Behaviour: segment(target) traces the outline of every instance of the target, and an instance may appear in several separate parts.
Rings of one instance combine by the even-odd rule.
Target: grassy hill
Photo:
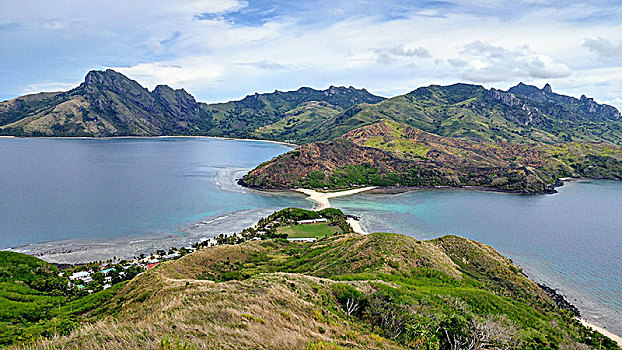
[[[546,293],[521,273],[519,268],[488,246],[456,236],[446,236],[432,241],[421,241],[401,235],[377,233],[369,235],[338,235],[309,244],[274,240],[248,241],[241,244],[210,247],[163,264],[132,280],[101,306],[108,316],[83,326],[71,334],[44,340],[25,349],[79,348],[84,349],[118,348],[130,349],[351,349],[447,349],[451,348],[562,349],[618,348],[612,341],[585,328],[568,312],[557,308]]]
[[[69,289],[67,285],[69,281],[66,277],[60,277],[58,269],[52,265],[32,256],[6,251],[0,251],[0,347],[27,342],[31,342],[41,337],[68,334],[89,314],[91,318],[96,316],[97,312],[102,311],[101,304],[115,294],[122,284],[116,285],[110,289],[88,295],[86,292],[79,294]]]
[[[371,106],[356,106],[334,117],[317,128],[318,132],[306,141],[330,140],[357,128],[387,119],[442,136],[500,142],[528,143],[593,142],[605,142],[622,144],[622,121],[618,110],[610,106],[597,104],[591,99],[585,97],[578,99],[553,93],[549,88],[541,89],[521,83],[507,92],[494,89],[488,90],[479,85],[457,84],[446,86],[433,85],[417,89],[407,94],[391,98]]]
[[[242,178],[241,183],[248,186],[262,188],[284,188],[303,187],[341,189],[365,185],[386,186],[474,186],[514,192],[535,193],[549,192],[558,179],[564,177],[578,177],[622,179],[622,148],[604,143],[520,144],[513,143],[482,142],[442,137],[387,120],[379,122],[350,131],[338,139],[308,144],[260,165]]]

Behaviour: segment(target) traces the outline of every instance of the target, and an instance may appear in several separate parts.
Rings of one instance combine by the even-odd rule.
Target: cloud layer
[[[386,1],[382,3],[344,0],[303,2],[217,0],[181,1],[147,0],[98,2],[90,0],[68,0],[61,2],[34,0],[0,2],[0,34],[3,38],[0,53],[0,98],[5,99],[41,88],[69,86],[80,82],[89,69],[113,68],[152,88],[159,83],[185,88],[201,101],[220,101],[239,98],[251,92],[295,89],[303,85],[324,88],[330,85],[355,85],[386,96],[407,92],[422,85],[447,84],[463,81],[506,88],[520,81],[541,85],[549,81],[557,91],[579,96],[585,94],[620,106],[622,60],[622,25],[617,19],[622,13],[622,5],[617,1],[477,1],[455,0],[439,2]]]

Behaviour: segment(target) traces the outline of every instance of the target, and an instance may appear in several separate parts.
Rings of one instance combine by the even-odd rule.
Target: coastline
[[[2,135],[0,138],[30,139],[73,139],[96,140],[121,139],[147,139],[170,138],[208,138],[224,140],[243,141],[257,141],[273,143],[295,148],[299,147],[300,145],[289,142],[262,139],[244,138],[238,138],[218,136],[185,135],[160,135],[148,136],[150,135],[142,136],[106,136],[102,137],[86,136],[30,136],[22,137],[7,135]]]
[[[309,189],[296,189],[296,191],[308,195],[307,199],[314,202],[315,206],[314,210],[320,210],[332,207],[329,201],[330,198],[335,198],[375,190],[375,186],[367,187],[336,192],[320,192]],[[362,234],[369,234],[361,225],[359,220],[350,216],[346,220],[350,225],[355,233]]]
[[[615,342],[622,348],[622,337],[612,333],[607,330],[603,328],[593,324],[586,320],[582,318],[577,318],[583,326],[590,328],[595,331],[600,333],[605,336],[611,339]]]
[[[305,188],[296,189],[295,191],[303,193],[309,196],[307,199],[311,200],[316,204],[316,208],[313,210],[320,210],[331,207],[329,200],[331,198],[346,196],[364,192],[370,191],[377,188],[376,186],[371,186],[367,187],[335,192],[321,192],[310,189],[303,189]]]

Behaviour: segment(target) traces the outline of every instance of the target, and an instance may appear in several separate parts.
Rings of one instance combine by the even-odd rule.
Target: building
[[[83,271],[79,272],[76,272],[69,276],[69,279],[73,281],[80,280],[84,282],[85,283],[90,283],[92,280],[91,273],[87,271]]]
[[[174,252],[174,253],[163,256],[162,258],[166,260],[170,260],[176,258],[180,256],[180,253],[176,252]]]

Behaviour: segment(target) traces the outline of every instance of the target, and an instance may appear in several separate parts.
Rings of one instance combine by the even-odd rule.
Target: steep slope
[[[389,186],[476,186],[516,192],[539,193],[551,191],[551,186],[562,176],[622,179],[622,148],[606,144],[570,143],[553,145],[480,142],[442,137],[390,121],[385,120],[348,132],[339,139],[308,144],[260,165],[243,177],[240,183],[247,186],[262,188],[289,188],[296,187],[329,188],[346,188],[364,185]]]
[[[135,81],[111,70],[89,72],[81,85],[67,92],[30,95],[0,103],[0,134],[23,136],[113,136],[202,135],[236,137],[263,137],[273,139],[282,139],[296,137],[292,125],[298,122],[291,119],[301,114],[308,120],[301,124],[306,133],[322,120],[360,103],[375,103],[384,99],[368,92],[350,87],[331,87],[324,91],[307,88],[301,88],[296,91],[249,95],[243,100],[211,105],[199,103],[183,89],[175,90],[167,86],[160,85],[150,92]],[[279,124],[253,135],[258,128],[279,122],[284,118],[288,119]],[[311,113],[305,112],[305,108],[317,109]],[[304,106],[314,100],[317,104]]]
[[[283,114],[281,119],[274,123],[260,127],[252,133],[252,137],[256,138],[265,139],[289,141],[295,141],[311,137],[314,133],[316,127],[332,117],[342,112],[343,108],[321,101],[306,102],[295,108]]]
[[[407,94],[387,99],[374,95],[365,90],[351,87],[331,87],[323,91],[304,87],[294,91],[247,95],[243,100],[212,104],[197,103],[184,89],[174,90],[166,86],[159,86],[151,92],[121,74],[109,70],[90,72],[79,87],[67,92],[30,95],[0,103],[0,135],[42,136],[197,135],[268,139],[300,143],[333,139],[357,128],[387,119],[442,136],[488,141],[521,143],[600,142],[622,144],[622,122],[619,111],[611,106],[599,104],[584,96],[579,99],[554,93],[548,84],[542,89],[520,83],[507,91],[467,84],[421,87]]]
[[[2,133],[29,136],[84,136],[159,135],[175,133],[188,133],[192,131],[192,120],[202,117],[199,105],[184,89],[174,90],[166,86],[159,86],[151,93],[136,82],[112,70],[89,72],[81,85],[72,90],[54,95],[50,98],[40,99],[33,103],[27,98],[20,98],[2,103],[0,115],[7,116],[6,111],[22,111],[22,118],[2,126]]]
[[[619,113],[614,107],[598,104],[584,96],[581,100],[575,98],[556,94],[550,91],[550,86],[542,90],[522,83],[506,92],[495,89],[488,90],[479,85],[457,84],[446,86],[434,85],[417,89],[405,95],[394,97],[372,106],[357,106],[334,117],[323,124],[309,141],[332,139],[354,129],[385,119],[389,119],[428,132],[447,137],[457,137],[487,141],[530,143],[536,142],[553,143],[574,141],[622,143],[622,121]]]
[[[277,90],[273,93],[248,95],[243,100],[217,104],[204,104],[203,109],[207,114],[210,125],[204,129],[209,129],[209,135],[246,138],[253,137],[262,137],[284,141],[299,141],[296,137],[299,128],[293,127],[291,121],[288,126],[287,121],[306,108],[316,109],[315,115],[306,115],[312,119],[320,115],[319,121],[323,121],[325,113],[332,115],[339,111],[350,108],[355,105],[363,103],[376,103],[385,99],[371,94],[364,89],[356,89],[352,87],[336,87],[332,86],[325,90],[317,90],[307,87],[303,87],[295,91],[282,92]],[[313,120],[304,127],[307,131],[313,129],[318,123]],[[307,104],[312,101],[319,102],[324,102],[324,104]],[[287,130],[278,130],[283,128]]]
[[[146,272],[129,283],[105,304],[107,316],[68,335],[40,342],[27,348],[45,349],[78,347],[85,349],[115,348],[170,349],[178,348],[338,349],[469,348],[469,343],[483,349],[494,348],[516,349],[575,348],[589,349],[598,344],[608,349],[617,349],[613,342],[582,327],[572,314],[559,309],[539,287],[521,273],[519,268],[488,246],[456,236],[447,236],[431,241],[421,241],[401,235],[378,233],[364,236],[342,235],[309,244],[293,243],[281,240],[250,241],[237,245],[225,245],[207,248]]]

